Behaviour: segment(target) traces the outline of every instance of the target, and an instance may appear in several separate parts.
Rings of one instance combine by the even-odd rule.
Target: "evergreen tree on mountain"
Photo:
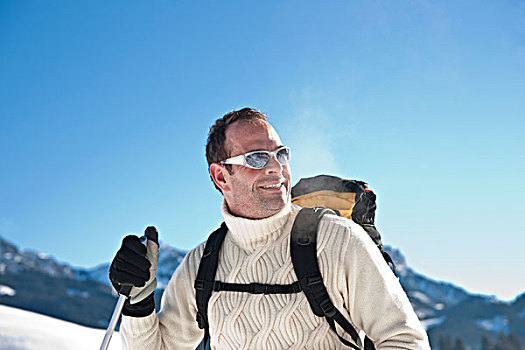
[[[453,346],[452,350],[468,350],[465,345],[463,339],[461,337],[457,337],[455,341],[454,348]]]
[[[512,333],[507,336],[504,332],[500,332],[497,337],[496,344],[490,349],[493,350],[524,350],[523,344],[519,338],[513,334]]]
[[[508,342],[512,347],[512,349],[517,350],[525,350],[525,349],[522,342],[521,341],[515,334],[511,333],[507,336]]]
[[[444,336],[440,336],[438,344],[439,350],[452,350],[453,348],[453,342],[451,336],[448,334]]]
[[[500,332],[497,337],[496,342],[492,349],[495,350],[511,350],[512,348],[504,332]]]
[[[482,340],[481,350],[493,350],[493,345],[489,338],[485,335],[483,335]]]

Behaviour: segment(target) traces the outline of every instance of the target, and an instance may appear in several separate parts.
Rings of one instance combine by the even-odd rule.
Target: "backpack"
[[[369,189],[367,183],[361,181],[349,179],[343,179],[339,177],[328,175],[319,175],[314,177],[301,179],[292,189],[291,193],[292,197],[292,203],[302,207],[315,207],[322,206],[336,211],[342,216],[347,218],[359,224],[368,234],[372,239],[395,274],[395,265],[392,259],[384,250],[380,234],[374,225],[376,205],[376,196],[374,192]]]
[[[332,303],[320,272],[316,254],[317,230],[320,219],[327,214],[341,215],[351,219],[362,226],[374,241],[382,253],[386,261],[394,268],[392,260],[383,250],[380,235],[374,225],[375,211],[375,194],[367,188],[366,183],[360,181],[343,179],[333,176],[321,175],[313,178],[302,179],[292,189],[292,203],[303,207],[297,215],[292,228],[290,240],[290,251],[292,262],[298,281],[288,285],[274,285],[255,283],[244,284],[223,282],[215,280],[219,251],[228,230],[225,222],[208,237],[195,281],[198,326],[205,331],[203,342],[205,348],[209,338],[208,303],[212,293],[216,291],[244,292],[255,294],[288,294],[304,292],[312,311],[316,316],[325,318],[342,343],[354,349],[359,350],[361,343],[359,336],[351,324]],[[355,344],[351,343],[336,332],[335,322],[350,335]],[[372,341],[365,336],[364,350],[375,349]]]

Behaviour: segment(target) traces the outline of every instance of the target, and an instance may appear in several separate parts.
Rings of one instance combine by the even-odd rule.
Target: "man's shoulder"
[[[213,230],[215,231],[210,231],[205,241],[202,242],[188,252],[187,255],[188,256],[192,258],[200,260],[202,256],[209,239],[210,239],[210,236],[218,230]]]
[[[344,235],[347,240],[355,240],[359,241],[364,240],[369,240],[370,238],[366,232],[361,226],[350,219],[334,214],[325,214],[321,219],[319,223],[318,231],[319,241],[326,237],[332,236],[334,234],[340,235]]]
[[[202,257],[205,247],[207,241],[204,241],[189,251],[188,252],[185,258],[185,260],[192,261],[199,261]]]
[[[327,213],[322,217],[321,222],[325,224],[337,225],[338,226],[343,226],[351,230],[356,228],[354,227],[361,227],[353,221],[345,217],[338,215],[335,213]]]

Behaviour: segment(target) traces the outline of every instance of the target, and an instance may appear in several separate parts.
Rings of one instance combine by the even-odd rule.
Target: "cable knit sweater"
[[[320,222],[317,247],[318,261],[326,286],[334,304],[355,327],[357,331],[364,331],[375,343],[377,349],[430,349],[426,334],[398,281],[385,262],[376,246],[360,226],[347,219],[326,214]],[[269,295],[232,292],[214,292],[209,302],[210,344],[213,349],[269,349],[347,349],[332,331],[325,319],[314,315],[303,293]],[[292,266],[289,249],[289,238],[294,219],[300,208],[294,205],[288,205],[279,213],[266,219],[252,220],[233,216],[228,212],[227,205],[223,203],[222,212],[229,230],[220,252],[216,279],[232,283],[290,284],[297,280]],[[124,348],[131,349],[161,349],[194,350],[203,336],[203,330],[199,329],[196,320],[197,309],[193,285],[204,248],[204,243],[189,252],[174,274],[163,296],[160,312],[143,318],[123,317],[121,332]]]

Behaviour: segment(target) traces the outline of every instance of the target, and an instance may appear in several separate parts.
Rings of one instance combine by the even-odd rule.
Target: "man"
[[[277,133],[267,121],[265,115],[253,109],[246,108],[229,113],[217,121],[210,131],[206,151],[210,175],[216,187],[224,196],[222,212],[228,231],[220,251],[216,279],[225,282],[236,283],[291,284],[297,280],[290,258],[289,243],[291,227],[300,208],[291,204],[291,174],[288,163],[289,149],[283,145]],[[429,349],[427,337],[404,292],[372,241],[360,226],[347,219],[327,214],[321,220],[318,232],[317,252],[320,269],[332,301],[357,330],[365,332],[374,342],[377,349]],[[131,349],[195,349],[204,335],[196,321],[197,310],[194,284],[205,243],[190,251],[174,274],[163,296],[159,314],[154,313],[153,295],[158,247],[153,228],[147,228],[147,235],[151,238],[146,249],[136,237],[126,237],[112,264],[110,277],[117,291],[124,282],[134,284],[130,302],[126,304],[121,329],[124,347]],[[222,291],[213,293],[208,305],[210,344],[213,349],[342,349],[349,348],[342,344],[325,319],[314,315],[303,293],[266,295]]]

